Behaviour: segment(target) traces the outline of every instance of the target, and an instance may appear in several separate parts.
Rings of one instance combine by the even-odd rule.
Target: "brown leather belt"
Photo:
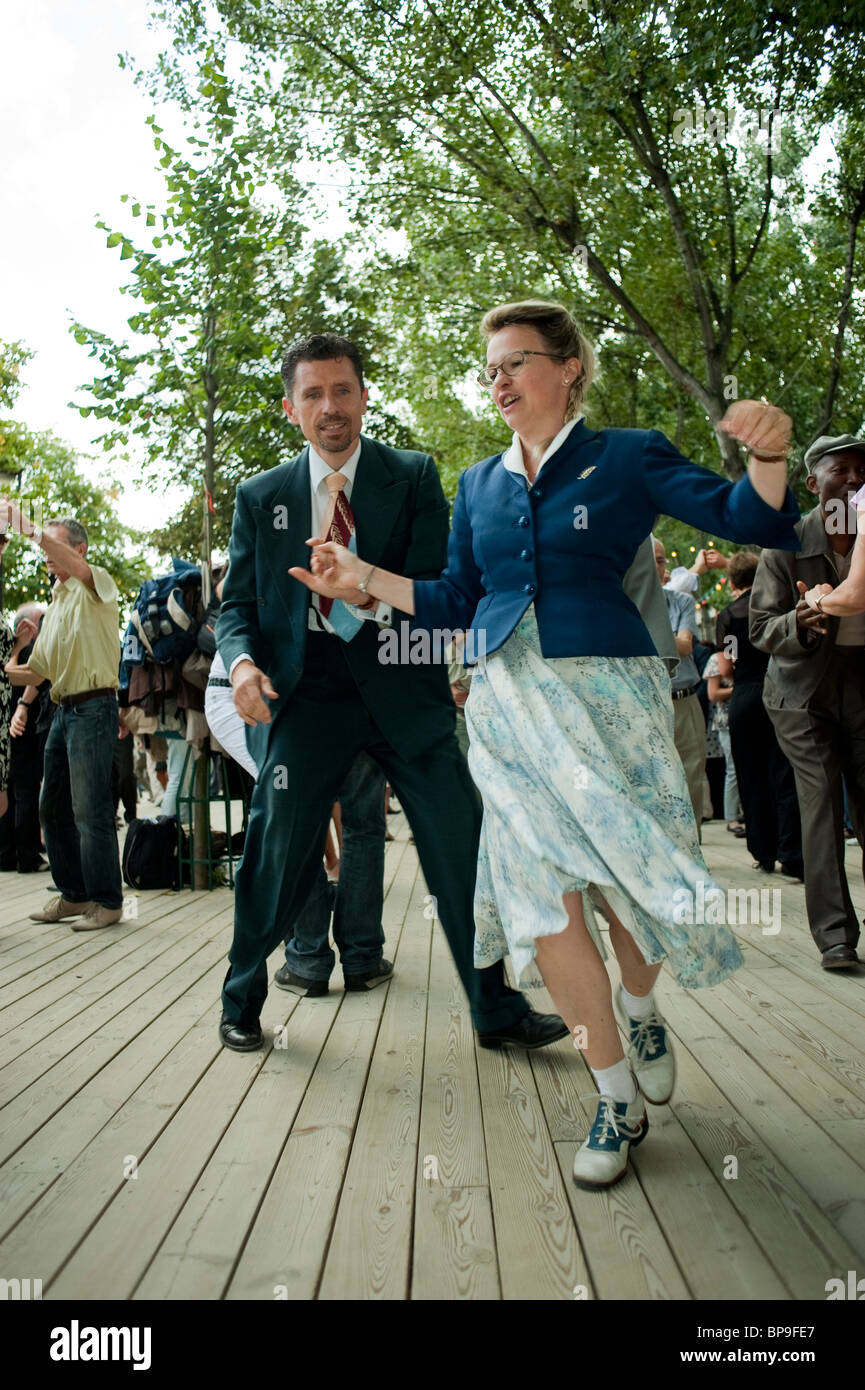
[[[71,708],[88,700],[99,697],[108,696],[116,696],[116,690],[112,688],[101,688],[75,694],[61,698],[58,702],[61,707],[65,709]]]

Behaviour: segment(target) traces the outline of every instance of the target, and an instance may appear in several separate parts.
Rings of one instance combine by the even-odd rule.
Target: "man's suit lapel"
[[[305,544],[311,534],[312,516],[309,474],[309,451],[307,446],[297,458],[284,465],[285,472],[269,508],[254,507],[254,516],[274,585],[290,619],[296,641],[300,640],[306,626],[310,595],[308,589],[287,573],[290,566],[309,568],[310,548]]]
[[[351,495],[351,506],[355,521],[358,554],[371,564],[376,564],[381,558],[388,540],[393,531],[409,487],[407,479],[395,479],[389,466],[373,441],[363,437],[361,451]]]

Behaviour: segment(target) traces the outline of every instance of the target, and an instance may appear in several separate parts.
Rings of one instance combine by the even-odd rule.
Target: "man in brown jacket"
[[[865,440],[847,436],[819,438],[806,452],[807,488],[820,503],[795,526],[802,543],[799,552],[763,551],[753,586],[750,605],[750,641],[771,656],[764,686],[764,702],[783,750],[794,769],[801,814],[806,898],[809,924],[825,968],[854,968],[859,962],[856,950],[860,930],[846,879],[842,776],[846,785],[851,816],[861,846],[865,829],[865,614],[843,620],[811,610],[801,596],[818,583],[836,584],[847,575],[856,534],[856,516],[848,500],[865,482]]]

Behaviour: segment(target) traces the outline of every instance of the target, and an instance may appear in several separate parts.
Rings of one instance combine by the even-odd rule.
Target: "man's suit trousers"
[[[232,1022],[249,1027],[258,1020],[267,991],[267,957],[279,946],[306,900],[320,863],[331,806],[357,753],[364,749],[380,764],[400,801],[413,832],[422,869],[471,1007],[474,1026],[481,1032],[514,1025],[529,1009],[524,997],[506,986],[502,963],[477,971],[473,964],[474,925],[473,900],[481,817],[466,764],[452,731],[412,760],[398,755],[370,716],[347,664],[342,641],[333,635],[308,633],[303,676],[272,730],[268,752],[253,795],[243,858],[236,880],[234,937],[223,995],[224,1012]]]
[[[329,883],[322,863],[317,871],[311,894],[294,924],[292,936],[286,942],[286,965],[301,979],[327,982],[337,961],[330,943],[331,911],[333,907],[333,935],[344,974],[360,976],[371,974],[382,961],[385,938],[382,922],[386,823],[385,810],[386,779],[379,766],[363,752],[354,762],[339,792],[341,827],[340,873],[337,885]],[[335,900],[330,892],[335,887]]]
[[[747,848],[757,862],[773,864],[777,861],[800,868],[802,859],[802,832],[793,771],[776,738],[762,700],[762,682],[738,682],[734,686],[729,705],[729,729],[739,791],[745,819]]]
[[[852,821],[861,845],[865,823],[865,653],[860,648],[834,648],[827,670],[806,708],[768,709],[781,747],[793,766],[801,811],[807,911],[811,932],[820,951],[844,943],[855,948],[859,937],[859,923],[849,892],[845,868],[842,777],[846,785]]]
[[[707,744],[706,739],[706,725],[699,699],[696,693],[684,699],[673,702],[674,726],[674,742],[684,768],[695,817],[698,835],[700,840],[703,814],[703,799]]]

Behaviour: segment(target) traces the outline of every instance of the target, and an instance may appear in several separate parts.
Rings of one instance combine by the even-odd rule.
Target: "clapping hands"
[[[796,582],[800,598],[795,609],[797,627],[806,631],[822,635],[827,635],[826,617],[815,605],[817,598],[832,592],[833,586],[827,583],[819,584],[809,590],[802,580]]]

